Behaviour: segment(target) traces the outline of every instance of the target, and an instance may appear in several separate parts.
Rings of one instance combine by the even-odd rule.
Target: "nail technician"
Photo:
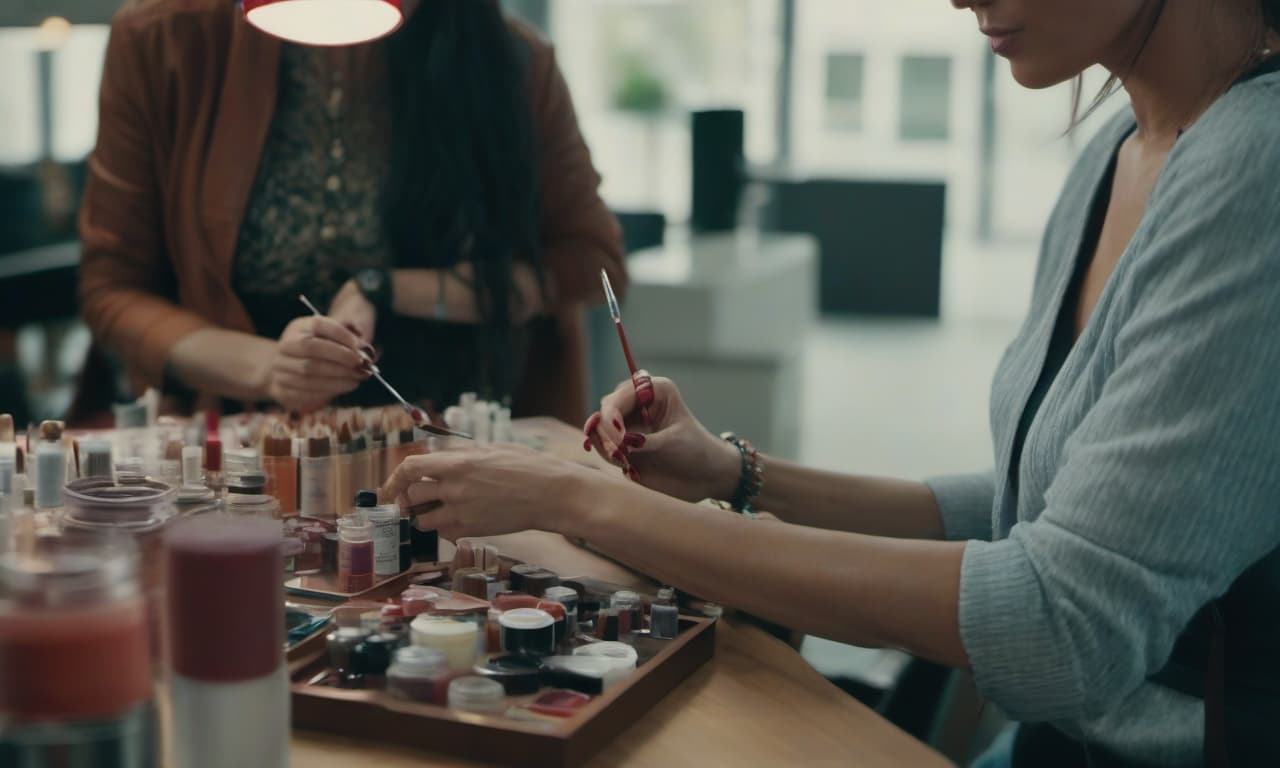
[[[1253,0],[951,0],[975,18],[1020,84],[1037,89],[1069,80],[1096,63],[1109,69],[1132,102],[1092,140],[1069,176],[1044,238],[1029,316],[998,367],[991,399],[995,471],[922,483],[820,472],[757,454],[745,440],[714,438],[697,422],[670,381],[655,379],[654,432],[644,435],[631,381],[605,398],[587,436],[601,454],[639,475],[639,484],[519,448],[499,448],[410,458],[383,490],[412,503],[445,502],[425,519],[450,538],[539,529],[562,532],[668,584],[812,634],[861,645],[893,646],[971,672],[985,697],[1019,723],[1012,745],[991,755],[991,766],[1146,766],[1279,765],[1280,657],[1280,193],[1280,58],[1276,57],[1280,2]],[[693,505],[707,496],[769,511],[781,520],[754,519]]]

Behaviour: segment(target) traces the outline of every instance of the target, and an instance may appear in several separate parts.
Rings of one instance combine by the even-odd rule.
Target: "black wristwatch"
[[[354,280],[361,293],[375,308],[380,316],[392,314],[393,300],[392,276],[389,270],[374,268],[360,269],[355,275]]]

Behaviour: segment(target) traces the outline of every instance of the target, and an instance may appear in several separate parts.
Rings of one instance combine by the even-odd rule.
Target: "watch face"
[[[382,289],[383,281],[383,277],[381,272],[377,270],[361,270],[357,276],[357,280],[360,287],[365,293],[375,293]]]

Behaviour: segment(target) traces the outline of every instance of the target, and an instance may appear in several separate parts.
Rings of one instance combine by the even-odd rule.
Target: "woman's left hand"
[[[397,468],[381,489],[382,500],[398,502],[405,509],[439,502],[443,506],[417,517],[417,527],[437,530],[445,539],[499,535],[532,529],[567,533],[578,510],[585,509],[593,498],[630,486],[622,478],[534,451],[523,446],[497,445],[471,450],[448,451],[409,457]]]
[[[377,318],[377,311],[373,304],[362,293],[354,280],[348,280],[341,288],[330,304],[329,317],[341,323],[358,336],[371,348],[374,342]],[[370,351],[366,350],[367,355],[373,356]]]

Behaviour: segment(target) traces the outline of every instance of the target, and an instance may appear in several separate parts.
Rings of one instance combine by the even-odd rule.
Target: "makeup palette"
[[[295,727],[370,739],[504,765],[575,766],[587,761],[713,655],[715,620],[678,614],[674,639],[658,639],[646,627],[644,607],[658,601],[657,597],[590,579],[565,579],[543,567],[510,561],[490,546],[462,541],[455,562],[420,566],[361,594],[350,606],[333,612],[340,629],[316,635],[289,651],[292,686],[292,719]],[[603,606],[617,635],[619,611],[626,617],[626,641],[603,642],[594,637],[594,619],[581,609]],[[482,580],[512,589],[487,600],[479,597]],[[349,614],[379,618],[378,626],[361,627]],[[569,614],[580,625],[571,633]]]

